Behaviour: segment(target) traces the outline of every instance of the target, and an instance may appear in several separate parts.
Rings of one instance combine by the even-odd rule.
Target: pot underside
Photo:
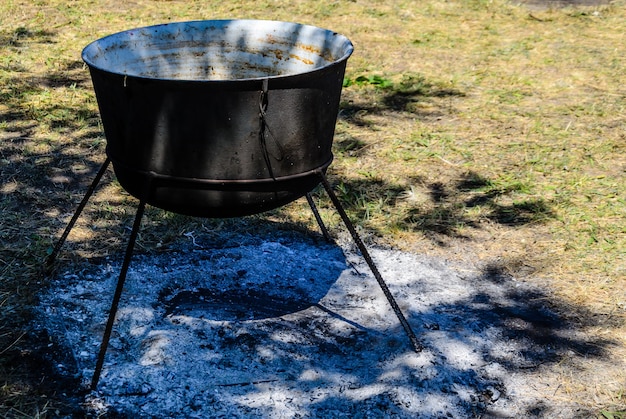
[[[315,27],[283,22],[242,20],[175,23],[131,30],[105,37],[87,46],[83,52],[83,59],[89,66],[107,140],[107,150],[120,184],[130,193],[152,205],[183,214],[208,217],[227,217],[254,214],[284,205],[312,190],[332,160],[331,148],[346,62],[352,52],[352,45],[348,39],[336,33]]]

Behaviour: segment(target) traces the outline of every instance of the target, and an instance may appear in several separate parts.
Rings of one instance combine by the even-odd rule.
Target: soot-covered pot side
[[[278,207],[302,196],[318,184],[320,171],[325,171],[332,159],[331,149],[345,68],[353,47],[345,37],[317,28],[281,22],[255,21],[200,21],[141,28],[131,35],[129,31],[99,40],[85,49],[82,56],[89,66],[107,139],[107,154],[111,159],[120,184],[131,194],[157,207],[184,214],[208,217],[228,217],[252,214]],[[194,67],[205,69],[206,74],[180,74],[182,69]],[[175,63],[181,61],[162,74],[164,65]],[[186,51],[186,57],[167,56]],[[136,71],[146,63],[146,72]],[[124,63],[133,69],[125,72]]]

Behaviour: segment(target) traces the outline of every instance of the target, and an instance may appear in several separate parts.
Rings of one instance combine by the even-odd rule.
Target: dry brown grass
[[[354,219],[374,236],[397,247],[497,268],[537,283],[575,312],[587,333],[620,342],[609,349],[618,360],[626,358],[626,46],[626,9],[623,3],[595,7],[534,10],[499,1],[466,0],[417,2],[406,0],[307,1],[265,0],[235,2],[138,0],[131,2],[6,1],[0,5],[0,209],[0,360],[19,360],[33,342],[21,337],[28,328],[28,308],[42,284],[39,265],[103,158],[103,137],[87,72],[80,62],[80,49],[94,38],[131,27],[188,19],[257,18],[297,21],[334,29],[347,35],[357,48],[349,63],[347,78],[356,83],[345,87],[331,176]],[[116,252],[124,239],[134,204],[109,177],[93,201],[63,257],[77,258]],[[626,408],[626,374],[622,370],[594,372],[594,363],[574,366],[583,372],[574,375],[566,364],[544,373],[562,385],[555,396],[578,400],[594,408]],[[1,397],[12,397],[0,410],[10,416],[23,409],[25,417],[48,408],[47,396],[30,385],[38,373],[0,361]],[[211,223],[149,210],[141,244],[147,247],[174,240],[184,231],[208,223],[214,228],[237,228],[237,222]],[[314,226],[304,205],[297,203],[269,217]],[[330,211],[322,214],[332,226],[338,223]],[[329,204],[320,197],[322,209]]]

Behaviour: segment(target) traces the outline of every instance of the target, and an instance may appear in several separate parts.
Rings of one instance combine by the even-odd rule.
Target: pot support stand
[[[91,390],[96,390],[99,381],[123,289],[146,204],[154,187],[154,181],[149,180],[146,184],[136,212],[120,273],[118,279],[101,344],[90,386]],[[419,353],[423,348],[401,310],[377,268],[367,249],[345,211],[322,170],[317,173],[320,182],[340,216],[360,252],[373,274],[404,330],[414,351]],[[49,272],[66,240],[93,193],[100,182],[110,163],[110,159],[108,157],[103,163],[57,243],[45,262],[45,268]],[[324,236],[327,241],[332,241],[331,237],[321,218],[318,210],[309,192],[306,196],[307,201]]]

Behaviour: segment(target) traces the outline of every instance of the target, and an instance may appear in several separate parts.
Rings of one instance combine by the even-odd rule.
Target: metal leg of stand
[[[75,224],[86,205],[102,178],[110,163],[110,159],[107,157],[98,172],[92,183],[88,189],[63,233],[51,253],[46,259],[44,268],[49,269],[56,259],[71,230],[72,230]]]
[[[132,256],[134,247],[138,234],[146,203],[143,199],[139,204],[126,251],[125,256],[118,280],[117,285],[110,310],[108,320],[102,340],[98,357],[91,383],[91,390],[95,390],[98,384],[106,353],[118,307],[127,273]]]
[[[328,230],[324,224],[322,220],[316,205],[314,202],[312,197],[310,193],[307,193],[306,196],[307,201],[313,213],[323,235],[325,239],[329,243],[333,241],[330,235]]]
[[[354,241],[377,281],[406,333],[415,352],[421,352],[423,348],[390,291],[387,285],[383,279],[362,241],[334,192],[325,175],[320,173],[321,182],[335,207],[351,235]]]

